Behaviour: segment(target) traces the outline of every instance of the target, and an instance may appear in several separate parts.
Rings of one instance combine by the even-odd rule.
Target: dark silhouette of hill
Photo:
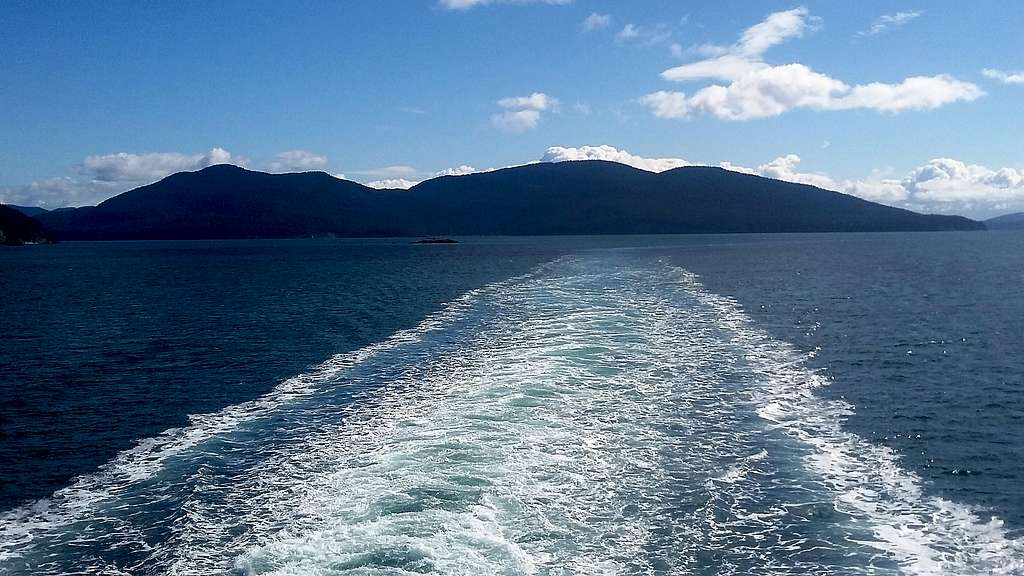
[[[15,209],[6,205],[0,204],[0,245],[22,245],[28,243],[48,243],[52,240],[39,222]]]
[[[7,204],[7,206],[20,212],[28,216],[33,217],[37,216],[48,211],[47,209],[39,207],[35,207],[19,206],[11,204]]]
[[[655,174],[612,162],[584,161],[534,164],[461,176],[445,176],[423,182],[408,190],[377,190],[320,172],[268,174],[225,165],[172,175],[158,182],[123,193],[93,207],[48,212],[37,217],[60,239],[173,239],[338,236],[410,236],[779,232],[966,230],[984,229],[983,224],[957,216],[924,215],[813,187],[706,167],[686,167]]]
[[[994,230],[1007,229],[1024,229],[1024,212],[1003,215],[985,220],[984,223],[988,229]]]

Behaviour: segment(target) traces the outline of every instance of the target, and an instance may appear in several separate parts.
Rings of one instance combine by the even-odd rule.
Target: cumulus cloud
[[[911,77],[894,84],[877,82],[852,86],[800,63],[770,65],[762,59],[767,50],[790,39],[800,37],[819,23],[804,7],[772,14],[763,21],[745,30],[735,44],[729,46],[705,45],[696,49],[707,58],[665,70],[661,75],[663,79],[675,82],[710,80],[723,82],[704,87],[691,94],[679,91],[657,91],[643,96],[639,101],[648,106],[655,116],[663,118],[686,118],[700,113],[726,120],[745,120],[778,116],[792,109],[836,110],[867,109],[894,113],[903,111],[932,109],[959,101],[972,101],[985,94],[978,86],[946,75]]]
[[[452,10],[465,10],[480,6],[484,6],[494,4],[522,4],[539,3],[553,5],[562,5],[571,3],[573,0],[439,0],[439,5],[444,8]]]
[[[581,25],[582,30],[585,32],[589,32],[603,29],[608,27],[611,23],[611,16],[607,14],[601,14],[594,12],[585,18]]]
[[[948,158],[933,159],[900,177],[894,176],[891,171],[875,170],[858,179],[838,179],[824,172],[802,170],[800,155],[786,154],[752,168],[726,161],[718,165],[724,169],[832,190],[874,201],[921,211],[952,213],[970,213],[985,217],[1012,209],[1024,210],[1024,169],[1006,168],[993,169]],[[585,160],[604,160],[617,162],[652,172],[657,172],[694,164],[684,158],[646,158],[608,145],[571,147],[552,146],[541,157],[541,162],[555,162]]]
[[[730,170],[763,176],[791,182],[807,184],[830,190],[839,191],[873,201],[920,210],[943,212],[971,211],[990,214],[995,210],[1013,206],[1024,207],[1024,169],[1006,168],[994,169],[949,158],[936,158],[912,170],[901,178],[894,178],[876,169],[864,178],[855,180],[838,180],[824,173],[799,171],[800,156],[790,154],[775,159],[756,168],[749,168],[724,162],[720,166]]]
[[[653,172],[659,172],[683,166],[691,165],[687,160],[679,158],[647,158],[635,155],[608,145],[600,145],[598,146],[566,147],[557,146],[549,147],[542,157],[540,162],[554,162],[588,160],[602,160],[616,162]]]
[[[328,158],[308,151],[300,150],[289,150],[276,155],[267,163],[267,171],[274,173],[300,172],[307,171],[322,170],[328,165]]]
[[[453,176],[464,175],[478,172],[479,171],[472,166],[468,165],[460,165],[460,166],[448,168],[437,172],[433,175],[436,177],[441,176]]]
[[[1001,82],[1005,84],[1024,84],[1024,71],[1005,71],[997,69],[986,68],[981,71],[982,75],[987,78]]]
[[[925,12],[921,11],[909,11],[905,12],[897,12],[893,14],[888,14],[882,15],[875,20],[868,29],[858,32],[856,36],[874,36],[882,33],[894,28],[900,27],[921,16]]]
[[[914,199],[921,202],[940,203],[959,203],[1024,202],[1024,169],[1005,168],[993,169],[979,165],[974,165],[950,158],[936,158],[910,172],[901,182]]]
[[[206,152],[193,154],[173,152],[138,153],[117,153],[87,156],[76,168],[74,175],[43,180],[28,184],[0,188],[0,195],[8,202],[35,205],[51,208],[97,204],[121,192],[157,181],[173,173],[198,170],[216,164],[231,164],[246,166],[250,163],[247,158],[233,154],[222,148],[216,147]],[[286,172],[326,169],[328,162],[326,157],[302,150],[290,150],[278,154],[258,166],[270,172]],[[343,174],[335,177],[344,178]]]
[[[408,189],[419,183],[419,181],[405,179],[403,178],[395,178],[393,179],[384,179],[371,181],[366,183],[366,186],[378,189]]]
[[[366,186],[379,189],[409,189],[423,181],[419,179],[413,179],[411,174],[420,174],[410,167],[401,166],[403,167],[390,167],[393,168],[401,168],[403,173],[409,174],[410,178],[384,178],[372,181],[366,183]],[[488,170],[478,170],[469,165],[459,165],[459,166],[447,168],[430,174],[430,178],[445,176],[457,176],[475,173]]]
[[[80,168],[83,174],[90,179],[102,182],[124,182],[133,183],[154,181],[176,172],[197,170],[215,164],[238,162],[227,150],[218,147],[204,153],[189,155],[178,153],[146,153],[142,154],[122,153],[89,156],[84,159]]]
[[[0,188],[0,198],[9,203],[35,205],[51,208],[95,204],[126,190],[154,182],[176,172],[197,170],[216,164],[231,163],[239,165],[248,164],[245,158],[233,155],[225,149],[217,147],[203,153],[189,154],[170,152],[140,153],[117,153],[87,156],[76,168],[76,174],[72,176],[57,177],[21,185]]]
[[[840,186],[830,177],[826,174],[809,172],[800,172],[797,165],[802,161],[797,154],[789,154],[777,158],[765,164],[760,165],[755,169],[747,168],[726,162],[721,163],[720,166],[729,170],[753,174],[775,179],[798,183],[807,184],[825,189],[837,190]]]
[[[508,97],[500,99],[496,104],[504,110],[491,116],[492,124],[498,128],[510,132],[521,132],[535,128],[538,124],[543,112],[557,111],[559,106],[558,100],[544,93],[534,92],[528,96]]]

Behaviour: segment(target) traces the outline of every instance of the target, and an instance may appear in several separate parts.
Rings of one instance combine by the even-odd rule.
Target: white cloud
[[[815,17],[811,16],[806,8],[802,7],[770,14],[764,21],[752,26],[743,32],[734,50],[738,54],[752,58],[761,56],[767,50],[792,38],[801,37],[805,31],[817,27],[819,20]]]
[[[300,150],[291,150],[277,154],[271,159],[267,165],[267,171],[274,173],[300,172],[305,171],[323,170],[328,165],[328,158],[308,151]]]
[[[595,12],[590,14],[587,18],[585,18],[581,25],[583,32],[589,32],[599,30],[606,28],[611,24],[611,16],[607,14],[600,14]]]
[[[832,178],[825,174],[809,172],[805,173],[797,170],[798,164],[802,161],[797,154],[788,154],[761,165],[756,170],[736,169],[740,167],[733,167],[728,163],[723,163],[722,167],[738,171],[756,174],[766,177],[790,182],[806,184],[822,188],[835,190],[840,188]]]
[[[508,97],[500,99],[496,104],[504,110],[491,116],[492,124],[500,129],[511,132],[520,132],[535,128],[541,119],[542,112],[557,111],[559,107],[559,100],[540,92],[535,92],[528,96]]]
[[[827,108],[838,109],[865,108],[888,112],[897,112],[905,110],[921,110],[937,108],[947,104],[959,101],[972,101],[984,95],[983,91],[977,86],[971,83],[958,80],[948,75],[939,75],[930,77],[921,76],[908,78],[898,84],[873,83],[855,86],[843,97],[829,102]]]
[[[0,187],[0,197],[4,202],[42,206],[52,208],[95,204],[124,191],[159,180],[176,172],[198,170],[212,165],[227,163],[246,165],[247,159],[232,154],[223,148],[216,147],[204,153],[190,154],[171,152],[141,153],[117,153],[87,156],[76,168],[77,175],[52,178],[23,185]]]
[[[909,11],[905,12],[897,12],[893,14],[882,15],[874,21],[868,29],[858,32],[856,36],[872,36],[880,34],[890,29],[902,26],[922,15],[924,11]]]
[[[453,176],[464,175],[479,172],[473,166],[465,165],[460,165],[460,166],[449,168],[439,171],[434,174],[435,177],[444,176]]]
[[[403,166],[390,168],[401,168],[400,173],[408,174],[410,178],[384,178],[372,181],[366,183],[366,186],[379,189],[408,189],[420,183],[422,180],[416,179],[412,179],[412,175],[418,173],[414,168]],[[434,173],[429,177],[452,176],[457,176],[481,172],[470,165],[461,165],[455,167],[447,168]]]
[[[553,162],[591,160],[602,160],[616,162],[653,172],[659,172],[683,166],[691,165],[688,161],[680,158],[646,158],[634,155],[624,150],[620,150],[608,145],[600,145],[598,146],[564,147],[557,146],[549,147],[542,157],[540,162]]]
[[[558,101],[544,93],[535,92],[528,96],[512,97],[503,98],[498,101],[498,105],[507,109],[526,109],[540,111],[546,111],[554,109],[558,106]]]
[[[642,27],[628,22],[624,27],[617,32],[615,36],[616,41],[622,43],[634,43],[644,47],[650,47],[663,44],[672,38],[672,32],[666,25],[662,24]]]
[[[913,170],[902,180],[902,184],[915,199],[922,202],[943,203],[961,203],[1024,202],[1024,169],[1005,168],[991,169],[984,166],[967,164],[958,160],[947,158],[937,158]]]
[[[981,71],[982,75],[987,78],[1007,84],[1024,84],[1024,71],[1006,71],[995,69],[986,68]]]
[[[616,40],[621,41],[629,41],[638,38],[640,34],[639,28],[635,25],[631,23],[627,23],[616,35]]]
[[[247,158],[235,155],[222,148],[216,147],[204,153],[188,154],[173,152],[143,153],[118,153],[87,156],[77,168],[77,175],[39,181],[24,185],[0,188],[0,196],[14,203],[20,202],[52,208],[96,204],[124,191],[154,182],[174,173],[198,170],[216,164],[233,164],[246,167],[249,163]],[[283,172],[321,170],[327,166],[327,158],[307,151],[293,150],[277,154],[261,166],[271,172]],[[344,174],[336,174],[337,178],[344,178]]]
[[[895,178],[880,170],[872,171],[866,178],[855,180],[837,180],[824,173],[798,171],[799,156],[791,153],[751,169],[724,161],[720,167],[735,171],[763,176],[796,183],[808,184],[861,197],[868,200],[920,210],[950,213],[970,211],[988,215],[997,210],[1007,210],[1009,206],[1024,210],[1024,169],[1006,168],[993,169],[948,158],[933,159],[911,171],[902,178]]]
[[[669,81],[719,80],[727,84],[712,84],[689,94],[679,91],[659,91],[648,94],[640,99],[659,118],[685,118],[698,114],[705,114],[726,120],[745,120],[777,116],[791,109],[842,110],[859,108],[887,112],[933,109],[956,101],[971,101],[985,95],[979,86],[945,75],[911,77],[895,84],[877,82],[852,86],[799,63],[770,65],[763,61],[763,54],[770,48],[792,38],[799,37],[818,24],[804,7],[769,15],[764,21],[745,30],[736,44],[729,46],[704,45],[697,49],[706,59],[667,69],[660,76]]]
[[[912,170],[902,177],[894,177],[891,170],[873,170],[861,179],[837,179],[824,172],[804,171],[800,169],[801,158],[795,154],[786,154],[754,168],[722,161],[719,166],[728,170],[813,186],[856,196],[869,200],[919,211],[945,213],[966,213],[985,218],[999,212],[1024,211],[1024,168],[1004,168],[994,169],[947,158],[934,159]],[[541,158],[542,163],[579,160],[608,160],[655,172],[691,165],[690,161],[680,158],[644,158],[607,145],[572,147],[551,146]]]
[[[71,206],[79,206],[96,204],[125,190],[125,186],[121,183],[92,180],[81,180],[70,177],[56,177],[24,185],[6,186],[0,187],[0,203],[41,207],[50,209]]]
[[[373,178],[382,179],[404,178],[414,176],[420,172],[414,167],[403,165],[392,165],[383,167],[366,170],[354,171],[350,171],[350,173],[363,176],[368,176]]]
[[[540,3],[552,5],[563,5],[571,3],[573,0],[439,0],[439,5],[444,8],[452,10],[465,10],[480,6],[484,6],[494,4],[519,4]]]
[[[189,155],[178,153],[148,153],[140,154],[122,153],[88,156],[82,161],[81,170],[89,179],[104,182],[121,182],[134,183],[155,181],[175,172],[198,170],[211,165],[238,162],[238,158],[233,157],[230,152],[218,147],[204,153]]]
[[[378,189],[409,189],[420,182],[401,178],[396,178],[394,179],[384,179],[367,182],[365,186]]]
[[[512,132],[521,132],[535,128],[539,122],[540,118],[540,113],[535,110],[517,110],[515,111],[506,111],[492,115],[491,119],[494,126],[505,131]]]

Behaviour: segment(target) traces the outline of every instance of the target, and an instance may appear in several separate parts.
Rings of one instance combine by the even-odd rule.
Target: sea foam
[[[898,455],[844,430],[842,421],[855,407],[815,394],[828,378],[805,367],[803,354],[759,329],[733,300],[706,291],[696,276],[664,262],[608,253],[562,258],[527,275],[467,294],[414,329],[355,353],[337,356],[309,374],[287,381],[266,397],[195,419],[192,425],[141,445],[43,503],[6,514],[0,532],[0,568],[8,573],[331,574],[837,574],[1023,574],[1021,543],[1008,538],[997,520],[986,521],[968,507],[927,495],[921,479],[900,467]]]

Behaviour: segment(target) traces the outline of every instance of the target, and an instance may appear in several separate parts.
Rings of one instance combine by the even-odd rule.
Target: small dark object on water
[[[424,239],[420,239],[415,241],[416,244],[455,244],[459,242],[453,239],[447,238],[426,238]]]

